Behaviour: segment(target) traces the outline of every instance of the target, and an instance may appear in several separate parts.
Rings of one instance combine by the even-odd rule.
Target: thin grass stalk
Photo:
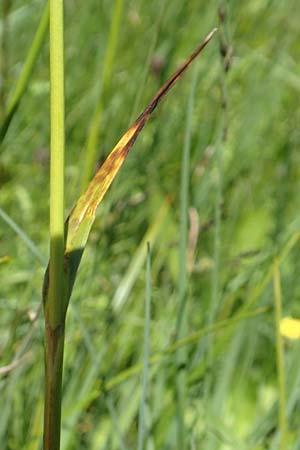
[[[216,166],[217,172],[215,201],[214,208],[214,224],[215,222],[213,241],[213,259],[214,263],[211,280],[211,299],[208,314],[208,324],[212,324],[216,317],[220,300],[220,268],[221,260],[220,262],[221,244],[221,214],[222,192],[222,174],[223,170],[222,155],[222,148],[224,144],[222,137],[224,126],[223,118],[221,117],[218,129],[215,147],[216,155]],[[208,343],[209,356],[211,356],[212,346],[212,341]]]
[[[228,102],[227,83],[226,79],[229,66],[227,67],[225,62],[229,48],[228,39],[228,33],[227,29],[228,23],[227,10],[228,6],[226,0],[217,0],[216,8],[217,8],[219,20],[219,48],[221,68],[220,69],[220,102],[221,110],[218,127],[217,136],[215,147],[216,155],[216,163],[217,175],[216,190],[214,210],[214,223],[215,221],[213,244],[213,259],[214,263],[211,281],[211,300],[208,315],[208,325],[212,325],[216,319],[221,299],[221,283],[220,279],[221,265],[221,246],[222,242],[221,231],[222,207],[223,197],[223,156],[224,146],[226,145],[228,129]],[[214,336],[209,336],[207,343],[208,366],[211,367],[213,363],[213,348]],[[212,377],[208,376],[205,383],[205,395],[208,401],[210,401],[211,393],[211,389]]]
[[[214,265],[212,273],[212,281],[211,299],[208,317],[208,324],[212,324],[216,317],[220,301],[220,277],[221,255],[221,224],[223,193],[222,182],[223,184],[223,149],[226,144],[228,128],[228,98],[226,77],[229,67],[227,68],[225,61],[229,46],[227,33],[226,29],[227,25],[227,5],[225,0],[218,0],[217,5],[219,20],[219,37],[220,59],[221,66],[220,75],[220,85],[221,89],[220,100],[221,111],[215,148],[216,152],[216,163],[217,175],[216,192],[214,210],[214,223],[215,221],[214,234],[213,253]],[[213,342],[208,342],[209,364],[211,363],[212,351],[212,346]]]
[[[65,312],[64,279],[63,270],[64,262],[64,135],[64,63],[63,40],[63,0],[50,0],[50,87],[51,145],[50,188],[50,250],[49,273],[49,294],[44,306],[45,316],[45,400],[44,423],[44,450],[59,450],[60,446],[61,420],[61,400],[64,344]]]
[[[8,215],[0,206],[0,217],[17,235],[24,243],[25,245],[30,251],[37,259],[42,265],[42,266],[46,266],[47,262],[45,258],[41,253],[35,244],[18,224],[8,216]]]
[[[45,39],[47,32],[49,20],[49,4],[48,1],[45,7],[39,24],[21,72],[14,91],[8,103],[0,129],[0,142],[2,142],[6,134],[12,119],[28,86],[38,57]]]
[[[106,396],[106,404],[112,421],[113,429],[113,433],[115,436],[118,444],[118,448],[121,450],[127,450],[127,448],[124,441],[120,427],[120,425],[116,411],[112,400],[110,396]]]
[[[211,284],[212,282],[211,298],[208,322],[210,325],[215,319],[220,301],[220,268],[221,260],[220,262],[221,246],[221,219],[222,189],[222,174],[223,170],[222,155],[222,148],[224,144],[222,141],[221,135],[224,127],[222,117],[221,119],[220,128],[215,146],[216,154],[216,158],[217,180],[215,201],[214,210],[214,221],[215,225],[214,229],[213,256],[214,263]]]
[[[145,317],[144,340],[144,359],[143,363],[142,384],[139,418],[138,441],[138,450],[143,450],[146,446],[146,439],[147,435],[146,424],[146,408],[148,388],[148,375],[149,369],[150,347],[150,331],[151,309],[151,256],[150,245],[147,241],[146,273],[145,313]]]
[[[8,75],[9,59],[8,45],[9,39],[9,15],[11,4],[11,0],[3,0],[2,2],[1,11],[2,27],[0,49],[0,116],[1,121],[5,113],[6,97],[6,92]]]
[[[188,279],[187,264],[188,216],[189,178],[190,155],[192,128],[192,122],[197,75],[197,67],[194,69],[187,109],[186,130],[182,156],[181,173],[180,202],[179,248],[179,264],[178,287],[178,306],[176,326],[176,336],[179,341],[186,333],[187,329],[187,321],[186,308]],[[177,423],[177,446],[179,450],[184,450],[186,447],[186,442],[184,418],[186,398],[186,376],[184,368],[186,363],[186,351],[184,349],[176,353],[176,361],[178,369],[176,377]]]
[[[166,198],[163,204],[158,210],[155,220],[145,234],[135,253],[135,255],[132,259],[130,264],[124,277],[120,282],[112,300],[112,307],[115,312],[120,311],[129,295],[133,285],[140,272],[140,269],[147,257],[145,254],[145,247],[147,242],[151,243],[153,249],[160,231],[164,224],[164,221],[169,209],[169,198]]]
[[[112,75],[113,65],[115,57],[119,33],[122,15],[123,4],[123,0],[115,0],[111,23],[107,49],[106,52],[103,67],[102,77],[99,95],[94,115],[92,119],[90,128],[84,152],[83,172],[81,186],[81,192],[84,191],[94,172],[97,156],[97,151],[99,136],[101,131],[103,108],[103,98],[107,90]]]
[[[280,332],[280,322],[282,315],[281,285],[281,284],[278,258],[276,259],[273,268],[274,277],[273,275],[275,313],[276,341],[276,358],[278,378],[279,400],[279,406],[278,413],[280,434],[279,449],[284,450],[287,448],[287,430],[286,407],[286,392],[285,369],[284,356],[283,339]]]

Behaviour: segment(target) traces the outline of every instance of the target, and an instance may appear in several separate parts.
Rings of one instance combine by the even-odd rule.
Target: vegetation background
[[[97,159],[99,164],[158,88],[215,25],[221,30],[146,126],[100,208],[79,272],[68,315],[65,352],[62,449],[176,449],[299,449],[300,387],[299,343],[285,343],[286,408],[287,430],[283,446],[278,423],[278,371],[276,363],[276,322],[274,318],[273,266],[275,257],[279,257],[283,316],[300,316],[299,253],[300,211],[300,104],[299,100],[300,12],[298,1],[263,0],[216,2],[188,0],[65,1],[66,139],[67,212],[86,184],[87,141],[97,103]],[[12,370],[2,370],[0,382],[0,440],[2,449],[41,449],[43,409],[43,319],[35,314],[41,304],[41,286],[48,254],[49,92],[48,40],[47,36],[25,94],[1,146],[0,299],[0,352],[2,369],[14,361],[21,362]],[[38,0],[1,0],[1,115],[2,119],[39,22],[45,2]],[[146,242],[151,243],[151,314],[149,343],[151,355],[169,348],[174,341],[227,319],[226,327],[201,339],[199,334],[179,351],[163,354],[149,369],[147,390],[142,388],[141,373],[144,351]],[[235,320],[241,315],[256,310],[258,315],[246,320]]]

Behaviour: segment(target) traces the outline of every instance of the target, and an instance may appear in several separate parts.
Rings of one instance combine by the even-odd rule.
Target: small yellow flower
[[[284,337],[294,340],[300,339],[300,320],[289,317],[285,317],[280,320],[280,334]]]

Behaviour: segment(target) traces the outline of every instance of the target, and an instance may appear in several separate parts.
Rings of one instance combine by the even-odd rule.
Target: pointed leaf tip
[[[75,205],[66,222],[65,274],[66,294],[66,300],[65,309],[67,306],[85,245],[95,218],[96,210],[126,158],[136,139],[154,111],[161,101],[210,41],[218,29],[214,28],[196,49],[163,85],[156,94],[142,113],[122,137],[111,152],[90,183]],[[48,273],[46,271],[44,283],[45,302],[48,294]]]
[[[67,252],[73,251],[76,241],[76,249],[78,244],[78,230],[82,222],[89,223],[90,227],[83,227],[87,230],[92,226],[97,208],[122,165],[139,134],[149,119],[152,113],[156,108],[164,97],[210,41],[218,29],[214,28],[190,56],[161,87],[142,113],[122,137],[113,149],[90,183],[86,191],[79,199],[72,211],[69,217],[69,225],[67,239]],[[81,247],[86,244],[87,236],[81,243]]]

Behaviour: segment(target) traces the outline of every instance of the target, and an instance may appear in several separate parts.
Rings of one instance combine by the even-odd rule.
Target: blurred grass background
[[[217,36],[155,114],[143,132],[101,206],[80,269],[68,315],[65,358],[62,449],[137,449],[141,372],[103,392],[102,386],[126,369],[143,361],[145,314],[145,280],[146,242],[150,240],[152,251],[152,273],[150,343],[151,354],[167,348],[178,335],[178,319],[182,297],[185,305],[183,335],[187,335],[253,307],[270,306],[268,313],[231,326],[185,347],[183,354],[169,354],[150,368],[145,408],[145,450],[178,448],[178,395],[183,397],[184,441],[185,449],[279,449],[278,414],[278,391],[272,272],[274,257],[281,254],[280,269],[284,315],[300,316],[299,254],[300,122],[298,61],[300,56],[299,8],[296,1],[262,0],[243,3],[233,0],[225,4],[226,16],[223,26],[230,57],[230,70],[224,75]],[[114,13],[114,1],[65,1],[67,213],[79,195],[86,158],[86,142],[97,101],[101,93],[101,117],[96,156],[99,164],[158,88],[210,30],[219,23],[218,12],[219,3],[190,0],[130,0],[124,0],[110,77],[103,75],[105,57]],[[43,318],[32,319],[40,304],[42,280],[45,266],[1,215],[0,230],[1,253],[0,276],[0,351],[2,367],[25,355],[21,365],[0,377],[0,441],[4,449],[41,449],[43,398]],[[1,208],[26,234],[46,261],[48,256],[49,88],[48,43],[46,39],[28,88],[0,149]],[[1,109],[2,117],[28,51],[45,5],[42,1],[1,0]],[[287,381],[288,448],[299,449],[300,386],[299,343],[285,345],[285,366]],[[180,393],[178,380],[184,384]],[[187,259],[181,263],[186,249]]]

